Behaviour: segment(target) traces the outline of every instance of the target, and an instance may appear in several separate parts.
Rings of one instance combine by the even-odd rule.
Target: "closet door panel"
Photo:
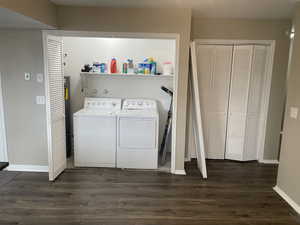
[[[199,84],[200,94],[199,92],[200,97],[200,101],[202,112],[210,112],[209,111],[209,97],[211,94],[211,78],[213,66],[214,54],[214,46],[210,45],[199,45],[197,49],[197,54],[198,64],[197,62],[198,67],[199,77],[198,82],[199,80]],[[203,113],[204,115],[205,117],[205,113]]]
[[[242,160],[244,146],[245,126],[246,120],[246,116],[241,114],[236,114],[234,115],[229,117],[228,120],[227,134],[226,147],[226,159],[237,160]]]
[[[254,46],[253,55],[252,71],[251,76],[249,93],[248,108],[248,114],[259,114],[261,106],[262,90],[265,78],[266,63],[267,51],[267,47],[265,46]]]
[[[228,103],[229,89],[232,55],[232,46],[210,45],[199,45],[197,50],[199,63],[198,61],[200,96],[203,122],[204,126],[204,138],[206,149],[206,157],[212,159],[224,159],[225,149],[226,126]]]
[[[211,114],[207,117],[209,118],[208,123],[209,128],[208,129],[209,134],[208,137],[208,144],[209,142],[208,150],[209,148],[208,154],[208,158],[215,159],[224,159],[225,148],[226,128],[226,116],[221,114]]]
[[[226,149],[226,158],[234,160],[243,160],[244,141],[246,125],[246,121],[248,100],[249,87],[251,74],[252,60],[253,50],[253,46],[235,46],[233,53],[233,59],[231,81],[231,85],[229,103],[229,110],[227,130]]]
[[[243,156],[241,160],[246,161],[252,160],[256,160],[257,158],[258,137],[258,127],[259,129],[258,119],[256,115],[248,115],[246,119],[245,139],[244,149]]]
[[[234,46],[234,52],[232,72],[231,88],[230,99],[230,103],[229,107],[230,113],[246,114],[247,110],[248,93],[251,71],[251,64],[252,52],[253,46]]]
[[[265,79],[266,70],[267,50],[267,46],[254,46],[253,53],[253,57],[251,77],[250,83],[248,103],[246,124],[245,145],[244,149],[243,160],[256,160],[257,158],[259,135],[260,137],[260,131],[259,127],[261,114],[262,94],[263,87]]]
[[[214,112],[220,113],[224,115],[226,114],[227,116],[228,104],[229,90],[231,71],[232,59],[232,55],[233,47],[231,46],[216,46],[215,49],[215,55],[214,68],[212,76],[212,98],[213,102],[209,102],[211,103],[211,111]]]
[[[214,46],[212,45],[198,45],[196,50],[197,56],[198,75],[199,87],[199,95],[201,108],[201,112],[203,127],[203,132],[206,157],[208,157],[209,147],[209,103],[210,89],[212,69],[213,58],[214,50]]]

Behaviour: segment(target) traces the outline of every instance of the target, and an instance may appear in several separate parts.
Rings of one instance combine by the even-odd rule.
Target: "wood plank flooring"
[[[241,163],[226,161],[208,161],[208,168],[209,180],[203,180],[197,170],[195,161],[186,165],[188,176],[176,176],[160,172],[134,171],[96,168],[86,169],[68,169],[54,183],[48,182],[48,173],[0,172],[0,224],[43,225],[57,224],[62,225],[168,225],[290,225],[300,224],[300,218],[272,189],[276,182],[277,167],[273,165],[261,165],[257,163]]]

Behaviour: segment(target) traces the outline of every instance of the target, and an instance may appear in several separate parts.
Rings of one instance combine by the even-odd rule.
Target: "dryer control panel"
[[[107,98],[85,98],[84,107],[85,109],[102,110],[120,110],[121,108],[121,99]]]
[[[123,104],[123,109],[132,110],[139,110],[156,109],[157,107],[157,105],[155,100],[143,99],[126,99]]]

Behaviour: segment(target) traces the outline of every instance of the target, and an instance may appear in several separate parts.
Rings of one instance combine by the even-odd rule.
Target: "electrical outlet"
[[[29,73],[25,73],[24,75],[24,79],[27,81],[29,81],[31,78],[31,74]]]
[[[296,107],[290,107],[290,117],[294,119],[297,119],[298,115],[298,108]]]
[[[43,83],[43,78],[44,80],[43,75],[42,73],[38,73],[37,76],[37,82],[39,83]]]
[[[45,103],[45,96],[36,96],[36,104],[40,105],[44,105]]]

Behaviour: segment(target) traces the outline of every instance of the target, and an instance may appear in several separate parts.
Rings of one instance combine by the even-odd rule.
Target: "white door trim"
[[[3,143],[3,152],[1,153],[3,156],[3,160],[4,162],[8,162],[7,144],[6,133],[5,119],[4,114],[4,107],[2,91],[2,75],[0,71],[0,117],[1,123],[0,130],[0,135],[2,135]]]
[[[123,32],[104,32],[82,31],[76,31],[54,30],[43,30],[44,50],[44,57],[45,77],[46,99],[47,119],[48,141],[48,155],[51,155],[51,135],[49,132],[49,128],[51,125],[51,121],[48,115],[50,113],[50,109],[48,104],[49,98],[47,83],[48,83],[47,59],[47,55],[45,53],[45,38],[48,35],[60,36],[81,37],[96,37],[101,38],[105,37],[126,38],[134,38],[157,39],[168,39],[176,41],[175,64],[175,72],[173,82],[174,92],[173,99],[173,103],[172,134],[171,157],[171,173],[175,175],[177,170],[176,165],[176,158],[177,144],[176,146],[177,136],[178,136],[176,131],[177,127],[177,118],[178,94],[179,72],[179,51],[180,35],[176,33],[157,33]],[[52,158],[48,156],[48,161],[51,162]],[[184,161],[184,158],[181,159]]]
[[[267,123],[267,118],[269,110],[269,105],[271,86],[273,70],[274,59],[276,40],[238,40],[216,39],[194,39],[195,44],[228,45],[250,45],[252,44],[269,46],[268,50],[267,59],[267,66],[265,80],[263,86],[263,98],[261,108],[261,117],[260,121],[261,121],[259,130],[258,145],[259,143],[257,157],[258,161],[263,161],[264,159],[265,143]]]

